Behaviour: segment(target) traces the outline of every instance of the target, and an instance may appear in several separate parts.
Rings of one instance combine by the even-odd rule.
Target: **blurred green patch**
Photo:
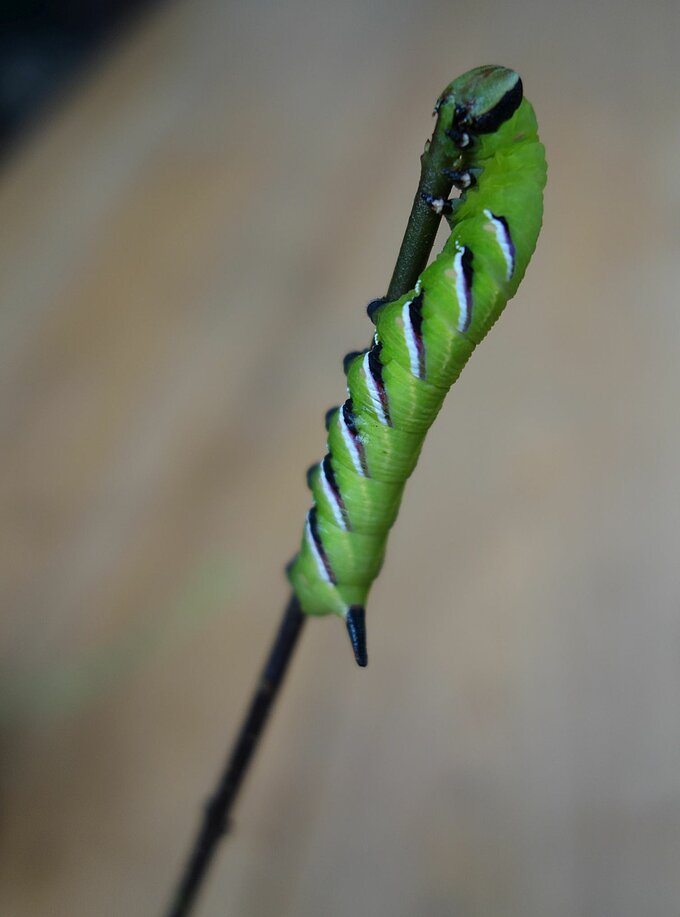
[[[227,607],[241,592],[243,585],[238,576],[238,567],[228,564],[221,558],[203,563],[191,576],[175,600],[162,612],[141,620],[135,626],[125,629],[118,638],[88,655],[81,655],[72,660],[60,659],[29,674],[16,676],[0,673],[0,726],[15,725],[24,718],[33,720],[72,713],[102,697],[159,654],[177,651],[190,638],[226,611]]]

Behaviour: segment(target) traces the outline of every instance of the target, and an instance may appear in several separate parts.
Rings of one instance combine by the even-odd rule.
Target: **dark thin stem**
[[[386,297],[387,301],[396,300],[413,288],[418,277],[427,265],[427,261],[435,239],[441,218],[440,214],[434,212],[422,197],[427,194],[436,199],[447,199],[452,189],[452,180],[442,172],[451,159],[450,142],[445,134],[445,125],[438,119],[432,138],[421,158],[421,177],[414,199],[408,222]]]
[[[206,805],[202,825],[197,835],[170,908],[166,917],[188,917],[220,840],[228,830],[231,810],[285,675],[306,618],[301,611],[297,598],[292,595],[286,608],[278,631],[257,685],[248,710],[216,790]],[[445,163],[444,146],[446,142],[443,125],[438,120],[431,142],[421,158],[421,177],[387,296],[389,302],[411,290],[426,265],[441,217],[432,211],[422,198],[423,192],[439,199],[448,197],[453,183],[441,173]]]
[[[276,697],[306,619],[302,613],[297,598],[292,595],[285,610],[275,639],[257,684],[248,710],[217,788],[205,807],[203,824],[196,838],[168,917],[184,917],[189,914],[203,879],[220,840],[229,829],[230,812]]]

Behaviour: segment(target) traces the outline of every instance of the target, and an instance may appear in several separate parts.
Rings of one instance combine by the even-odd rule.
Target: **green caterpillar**
[[[480,343],[516,291],[535,247],[542,220],[546,163],[533,108],[523,96],[522,81],[516,72],[495,65],[476,68],[453,81],[438,99],[435,110],[449,124],[450,168],[445,171],[462,194],[457,200],[424,199],[437,212],[445,214],[452,232],[440,254],[421,274],[413,290],[395,302],[375,301],[367,308],[376,328],[371,349],[344,358],[349,399],[327,414],[328,454],[307,473],[314,504],[307,516],[300,552],[288,567],[288,575],[304,613],[315,615],[334,614],[344,618],[358,665],[366,666],[365,607],[369,590],[382,565],[388,532],[397,515],[405,483],[416,465],[426,433],[476,345]]]

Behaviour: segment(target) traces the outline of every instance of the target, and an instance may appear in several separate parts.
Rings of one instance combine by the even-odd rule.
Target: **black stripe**
[[[461,262],[463,273],[463,279],[467,301],[467,316],[462,331],[465,332],[469,329],[472,319],[473,304],[472,291],[474,275],[473,262],[473,255],[472,251],[469,247],[465,246],[462,255]]]
[[[492,216],[502,224],[505,230],[509,247],[512,260],[512,269],[510,277],[514,274],[516,255],[516,251],[514,243],[507,220],[504,216],[497,215],[492,213]]]
[[[409,303],[409,314],[414,335],[418,354],[419,370],[419,378],[425,379],[425,350],[422,332],[422,325],[423,321],[422,310],[424,299],[424,291],[422,291]]]
[[[344,521],[348,530],[351,530],[347,512],[335,475],[332,465],[332,458],[330,454],[326,454],[322,462],[323,472],[330,489],[334,496],[338,504]]]
[[[377,388],[382,408],[388,425],[391,426],[388,398],[383,379],[381,358],[382,342],[375,342],[368,352],[368,364],[371,375]]]
[[[343,418],[358,452],[361,466],[365,476],[369,477],[364,446],[356,426],[353,410],[353,403],[351,397],[343,403],[342,408]]]
[[[521,80],[518,76],[517,82],[499,101],[492,109],[481,115],[472,122],[472,130],[478,134],[492,133],[496,130],[515,113],[523,98],[523,88]]]
[[[317,509],[314,505],[309,511],[308,516],[310,531],[315,544],[331,583],[336,584],[336,579],[326,553],[318,530],[317,519]]]
[[[351,398],[348,398],[342,405],[343,418],[353,438],[358,440],[358,432],[356,428],[353,411],[353,403]]]

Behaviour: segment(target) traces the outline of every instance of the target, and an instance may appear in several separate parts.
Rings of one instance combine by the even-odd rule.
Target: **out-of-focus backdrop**
[[[310,621],[267,736],[239,803],[233,833],[212,870],[197,915],[374,915],[436,917],[669,917],[680,909],[680,302],[680,8],[676,2],[345,2],[184,0],[157,4],[120,30],[13,141],[0,174],[0,368],[2,541],[0,913],[13,917],[160,914],[234,732],[287,595],[282,566],[295,551],[308,501],[303,470],[324,451],[323,412],[344,397],[341,356],[371,337],[363,304],[386,289],[413,193],[434,99],[451,77],[491,61],[517,68],[536,110],[550,165],[543,233],[522,289],[451,393],[412,479],[369,610],[370,668],[359,672],[337,620]]]

